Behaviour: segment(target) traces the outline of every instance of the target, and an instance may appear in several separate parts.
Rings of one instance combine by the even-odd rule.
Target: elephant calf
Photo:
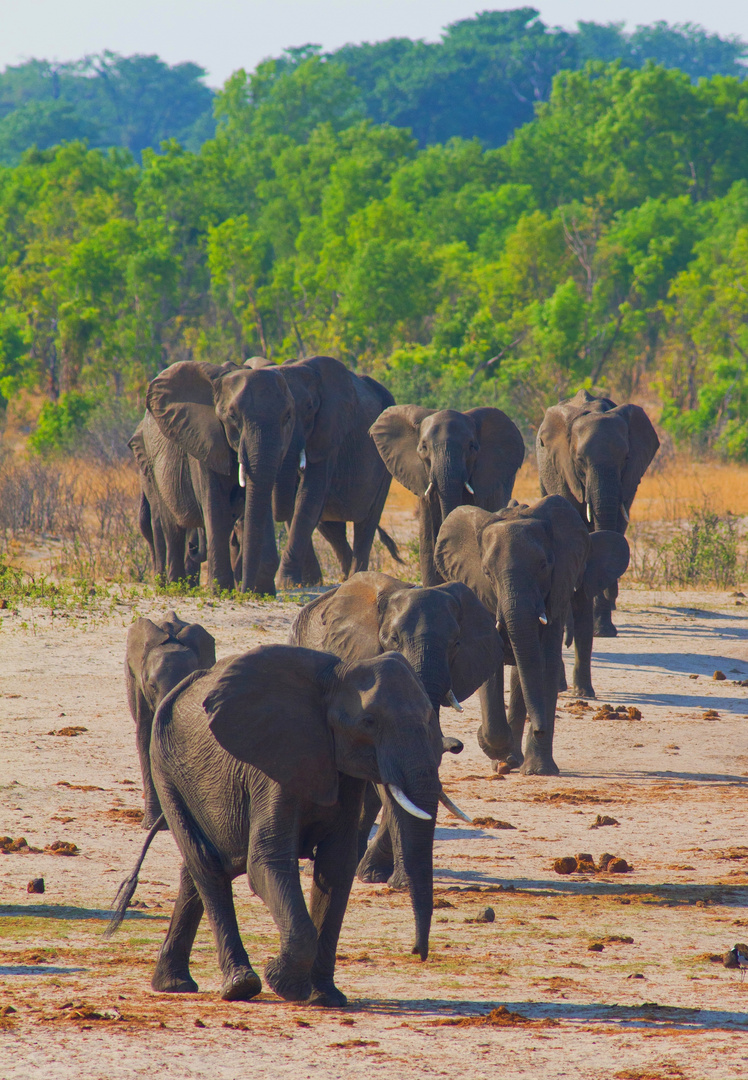
[[[126,647],[125,674],[128,701],[132,717],[136,725],[136,741],[142,774],[145,805],[143,827],[149,830],[162,812],[151,775],[150,746],[153,720],[157,707],[166,695],[183,679],[198,669],[212,667],[216,660],[214,639],[201,625],[184,623],[172,609],[159,623],[144,617],[136,620],[128,631]]]
[[[482,745],[490,757],[500,758],[507,741],[507,722],[511,730],[515,756],[522,759],[521,740],[526,716],[530,718],[521,772],[542,775],[557,775],[559,771],[552,754],[556,704],[563,667],[562,648],[564,628],[570,603],[574,611],[577,654],[574,679],[577,692],[584,691],[577,683],[589,683],[592,642],[592,598],[595,592],[613,584],[628,566],[629,550],[624,535],[606,530],[591,534],[570,502],[559,496],[548,496],[530,506],[516,504],[493,514],[475,507],[461,507],[452,512],[441,527],[435,552],[436,564],[445,577],[468,584],[495,618],[504,644],[505,660],[513,669],[508,722],[504,704],[503,665],[499,665],[482,691],[483,720]]]
[[[183,857],[179,894],[151,983],[156,991],[179,993],[198,991],[188,969],[191,949],[204,909],[214,935],[223,979],[221,993],[223,1000],[249,1000],[262,989],[239,936],[231,880],[247,872],[251,889],[267,904],[281,935],[280,954],[265,966],[266,981],[281,998],[334,1006],[347,1004],[334,982],[337,943],[356,867],[358,824],[366,781],[381,785],[392,803],[393,842],[401,855],[417,924],[414,951],[426,960],[433,903],[433,836],[440,788],[431,704],[408,662],[396,652],[348,664],[329,653],[273,644],[219,662],[211,671],[197,671],[165,697],[155,717],[151,749],[153,777],[165,817]],[[151,834],[133,874],[124,884],[110,930],[123,919]],[[311,907],[307,909],[299,876],[299,859],[314,859]]]
[[[458,582],[422,589],[378,572],[359,572],[343,584],[308,603],[295,618],[289,640],[291,644],[324,649],[349,662],[395,650],[407,657],[431,701],[435,743],[456,754],[464,748],[459,740],[443,737],[438,715],[442,704],[458,708],[458,703],[473,694],[503,660],[501,642],[492,617],[468,587]],[[365,881],[387,881],[393,874],[392,883],[395,887],[404,881],[402,865],[395,865],[387,810],[374,842],[366,849],[370,830],[382,803],[374,790],[368,790],[359,835],[359,853],[362,859],[357,875]],[[442,795],[442,801],[454,812],[462,813]]]

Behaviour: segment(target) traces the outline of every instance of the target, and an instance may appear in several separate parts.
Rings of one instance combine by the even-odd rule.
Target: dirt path
[[[104,617],[60,618],[26,610],[3,616],[0,645],[0,831],[42,850],[57,839],[78,845],[77,858],[41,853],[0,855],[0,1079],[147,1077],[233,1079],[239,1076],[321,1078],[369,1076],[540,1077],[618,1078],[622,1080],[731,1080],[748,1072],[748,985],[711,958],[748,936],[748,688],[735,684],[748,676],[748,626],[742,609],[723,594],[651,594],[622,591],[616,639],[597,642],[593,675],[600,702],[638,707],[643,719],[592,719],[595,709],[573,709],[568,695],[560,700],[555,754],[563,774],[557,778],[493,777],[475,742],[478,702],[443,717],[444,730],[465,738],[466,752],[444,762],[444,787],[470,813],[514,826],[473,828],[440,816],[436,848],[436,897],[431,955],[425,966],[410,955],[412,920],[407,895],[356,883],[340,943],[338,981],[352,1005],[330,1013],[282,1003],[268,992],[249,1004],[221,1004],[213,943],[205,926],[199,934],[192,967],[202,992],[186,999],[152,994],[149,977],[176,890],[178,859],[169,835],[157,837],[143,871],[135,908],[114,940],[102,938],[106,910],[141,846],[139,772],[121,672],[126,628],[134,616],[131,601]],[[264,642],[284,641],[295,605],[216,604],[192,600],[177,603],[179,613],[200,620],[217,637],[219,657]],[[276,946],[276,932],[267,911],[240,880],[234,889],[245,943],[259,971]],[[556,857],[607,851],[634,863],[633,873],[559,876],[551,870]],[[26,894],[27,881],[44,876],[45,895]],[[598,814],[614,817],[619,825],[590,830]],[[489,905],[496,911],[494,923],[470,922]],[[48,733],[72,725],[86,729],[73,738]],[[140,602],[138,613],[163,612],[168,605]]]

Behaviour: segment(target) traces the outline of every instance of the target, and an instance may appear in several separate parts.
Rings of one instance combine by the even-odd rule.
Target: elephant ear
[[[485,527],[495,520],[495,516],[480,508],[473,506],[459,506],[449,514],[440,528],[434,552],[435,564],[440,574],[448,581],[458,581],[468,586],[489,612],[495,613],[497,604],[496,596],[490,582],[483,570],[479,535]]]
[[[569,601],[581,582],[589,551],[589,533],[579,514],[565,498],[551,494],[521,512],[525,516],[547,521],[551,529],[554,564],[546,612],[549,620],[565,620]]]
[[[370,428],[369,431],[388,470],[397,481],[413,493],[420,497],[424,496],[429,482],[428,472],[417,452],[417,448],[420,436],[420,425],[425,418],[433,414],[435,410],[427,409],[412,405],[396,405],[385,409]]]
[[[234,364],[218,367],[206,362],[182,361],[169,366],[152,380],[147,391],[146,404],[163,434],[177,443],[184,452],[203,462],[214,472],[229,476],[235,468],[234,455],[229,445],[222,425],[215,411],[213,381],[225,373],[225,369],[236,370]]]
[[[176,635],[178,641],[189,648],[197,657],[200,668],[211,668],[216,664],[215,638],[198,623],[185,625]]]
[[[621,477],[623,502],[628,507],[632,502],[641,479],[654,457],[660,445],[659,439],[651,422],[645,411],[640,406],[630,404],[618,407],[615,411],[628,421],[629,433],[629,452]]]
[[[140,472],[145,475],[149,475],[149,470],[148,459],[146,454],[144,437],[143,432],[143,425],[141,421],[130,439],[128,443]]]
[[[129,663],[130,659],[137,659],[140,663],[153,648],[166,644],[171,638],[170,632],[146,617],[140,617],[130,627],[127,634],[126,651]]]
[[[450,666],[452,689],[459,702],[464,700],[476,691],[503,662],[503,650],[500,637],[494,623],[494,618],[469,587],[461,582],[452,582],[436,588],[449,592],[458,603],[460,610],[459,620],[461,624],[460,645]]]
[[[578,502],[583,503],[585,498],[583,486],[575,472],[570,451],[570,442],[569,411],[562,405],[548,408],[537,435],[538,457],[547,456],[555,472]]]
[[[334,678],[333,671],[340,661],[331,654],[290,646],[273,645],[259,647],[222,663],[215,671],[211,689],[203,701],[213,734],[220,745],[237,759],[258,769],[296,796],[324,805],[332,805],[337,801],[338,780],[333,739],[328,723],[326,693]]]
[[[492,407],[469,409],[466,414],[476,425],[480,450],[472,471],[471,484],[475,490],[477,504],[489,511],[496,511],[506,504],[511,492],[516,474],[524,459],[525,451],[524,443],[518,428],[503,411]]]
[[[288,374],[288,382],[293,393],[293,377],[302,379],[317,406],[313,428],[305,443],[306,456],[309,462],[314,463],[327,459],[336,451],[354,427],[357,416],[357,395],[354,380],[358,377],[335,358],[324,356],[316,356],[307,359],[284,364],[281,369],[284,375]]]
[[[614,531],[602,530],[589,534],[590,548],[583,576],[583,586],[588,596],[593,596],[615,585],[628,567],[630,556],[629,543],[624,535]]]
[[[382,651],[379,640],[380,617],[378,605],[381,592],[381,584],[377,579],[383,578],[394,582],[388,576],[372,572],[359,572],[345,582],[314,600],[304,608],[295,621],[290,640],[294,643],[331,652],[346,662],[352,662],[374,657]],[[402,588],[402,583],[396,582],[397,588]]]

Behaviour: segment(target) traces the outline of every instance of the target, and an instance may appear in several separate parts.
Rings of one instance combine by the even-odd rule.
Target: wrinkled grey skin
[[[157,576],[171,582],[186,578],[185,543],[189,530],[204,529],[209,583],[216,590],[233,589],[234,581],[229,552],[229,537],[238,516],[243,519],[242,591],[273,593],[277,562],[272,503],[273,488],[292,439],[295,421],[294,401],[284,377],[277,369],[251,370],[228,363],[221,366],[185,360],[164,370],[148,385],[146,415],[130,442],[141,473],[141,484],[150,509]],[[239,465],[246,473],[246,489],[239,486]]]
[[[151,984],[156,991],[178,993],[198,990],[189,970],[190,951],[205,909],[218,950],[223,1000],[249,1000],[262,989],[239,936],[232,896],[232,880],[247,872],[251,889],[266,903],[280,932],[280,953],[265,966],[266,983],[284,999],[341,1007],[347,1000],[334,984],[336,947],[357,861],[356,836],[365,783],[396,784],[432,818],[421,821],[394,805],[394,841],[402,855],[416,921],[415,953],[426,959],[432,908],[432,851],[437,802],[440,791],[431,705],[408,663],[397,652],[347,665],[331,654],[274,644],[219,662],[211,671],[197,673],[164,700],[155,719],[151,747],[152,774],[164,813],[184,860],[179,894]],[[311,904],[308,911],[299,878],[299,858],[315,860]]]
[[[590,535],[580,517],[567,500],[553,495],[526,507],[517,504],[492,515],[476,507],[461,507],[451,513],[440,530],[435,553],[437,567],[446,578],[467,583],[494,617],[504,644],[504,661],[513,667],[508,721],[505,710],[502,665],[481,689],[483,719],[480,742],[485,752],[494,759],[503,759],[510,744],[515,758],[523,761],[521,771],[526,774],[557,775],[559,771],[553,757],[553,738],[558,687],[563,670],[562,649],[563,632],[570,603],[578,590],[606,587],[624,571],[628,561],[628,543],[622,535],[606,531]],[[523,760],[521,742],[526,716],[529,720]],[[580,607],[591,602],[580,598]]]
[[[449,704],[447,696],[451,690],[459,702],[473,694],[502,661],[501,643],[492,618],[471,590],[458,581],[431,588],[419,588],[381,573],[363,572],[307,604],[295,618],[288,643],[331,652],[346,661],[355,661],[394,650],[406,657],[422,683],[433,708],[434,741],[446,751],[458,754],[464,747],[458,739],[444,737],[440,724],[440,706]],[[396,866],[388,821],[390,805],[385,799],[385,813],[375,840],[367,847],[369,833],[382,803],[373,787],[367,790],[359,837],[359,879],[367,881],[390,881],[391,887],[400,887],[406,879],[401,863]]]
[[[172,609],[161,621],[153,621],[145,617],[137,619],[129,628],[126,641],[125,675],[128,703],[136,728],[136,742],[142,775],[145,806],[143,828],[149,830],[162,812],[151,776],[150,747],[153,719],[158,705],[177,684],[198,669],[209,668],[215,664],[215,640],[200,624],[183,622]]]
[[[617,406],[610,399],[592,396],[583,388],[575,396],[548,409],[537,435],[537,457],[542,495],[560,494],[573,505],[590,531],[605,530],[625,533],[632,504],[641,479],[659,448],[659,438],[642,407],[630,404]],[[610,617],[617,593],[617,583],[613,583],[604,596],[601,592],[595,599],[594,636],[616,636],[617,631]],[[590,688],[579,687],[580,693]]]
[[[141,492],[139,511],[139,529],[149,547],[154,575],[159,584],[165,584],[166,580],[164,575],[165,559],[165,538],[159,522],[154,526],[148,492],[153,497],[147,473],[140,472]],[[200,585],[201,564],[207,559],[204,528],[190,530],[186,533],[185,542],[184,565],[185,571],[184,580],[192,589]],[[140,425],[130,440],[131,448],[134,443],[142,444],[142,425]]]
[[[444,582],[434,562],[434,545],[442,522],[452,510],[461,505],[476,505],[492,512],[506,506],[511,496],[516,474],[524,459],[524,444],[519,430],[501,410],[491,407],[471,409],[464,413],[453,410],[429,410],[411,404],[387,408],[371,427],[371,434],[388,469],[399,482],[419,497],[419,540],[422,583],[427,587]]]

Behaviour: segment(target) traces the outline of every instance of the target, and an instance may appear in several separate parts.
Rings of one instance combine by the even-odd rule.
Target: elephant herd
[[[636,488],[660,443],[643,409],[580,393],[548,410],[536,438],[542,498],[528,507],[510,498],[525,447],[516,425],[499,409],[438,410],[394,404],[385,388],[326,356],[273,366],[257,358],[243,366],[178,362],[149,385],[146,416],[130,442],[141,473],[141,523],[160,579],[174,581],[196,572],[205,558],[212,586],[273,593],[276,585],[316,584],[321,577],[311,538],[315,528],[333,545],[345,580],[300,609],[286,645],[263,646],[215,664],[215,642],[204,629],[169,613],[161,624],[140,618],[129,630],[125,671],[143,778],[148,836],[137,866],[118,893],[112,929],[123,919],[148,847],[159,828],[169,827],[183,858],[179,894],[151,985],[162,992],[195,991],[188,958],[204,910],[218,948],[224,1000],[251,999],[262,987],[240,940],[230,882],[244,872],[273,915],[280,934],[280,953],[265,968],[265,981],[283,998],[336,1006],[346,1002],[334,983],[336,945],[354,876],[409,889],[416,925],[415,953],[426,959],[432,911],[433,843],[437,804],[466,817],[442,792],[438,770],[444,752],[460,753],[463,743],[442,733],[440,712],[479,691],[483,716],[477,741],[490,759],[532,774],[558,774],[552,751],[557,692],[566,687],[562,650],[564,634],[575,643],[574,691],[593,698],[590,666],[593,634],[615,635],[610,612],[630,554],[624,534]],[[366,569],[392,475],[419,497],[421,587]],[[307,909],[299,878],[299,859],[313,859],[311,906]],[[274,526],[280,520],[288,527],[288,544],[279,560]],[[504,666],[510,667],[509,707],[505,707]],[[381,822],[372,842],[367,838],[381,808]],[[346,538],[347,521],[354,522],[352,550]]]

